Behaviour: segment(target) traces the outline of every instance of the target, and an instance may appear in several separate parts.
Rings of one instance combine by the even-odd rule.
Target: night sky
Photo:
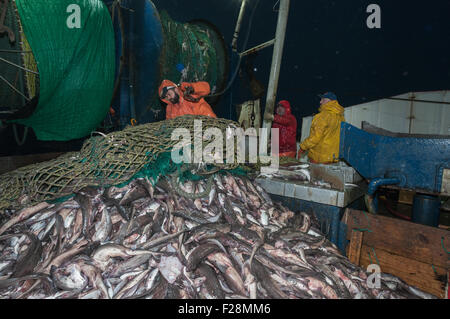
[[[277,99],[288,99],[291,103],[300,126],[301,118],[316,113],[319,100],[317,94],[333,90],[337,95],[340,103],[345,107],[412,91],[444,90],[450,88],[450,0],[410,1],[397,0],[367,1],[291,0]],[[240,7],[241,0],[153,0],[159,11],[166,9],[174,20],[184,22],[197,18],[209,20],[221,30],[227,44],[231,44],[232,37]],[[275,35],[278,5],[276,0],[260,0],[255,12],[247,46],[243,47],[250,15],[258,0],[250,0],[238,43],[239,52],[272,39]],[[232,96],[228,93],[215,108],[217,114],[224,117],[235,116],[234,105],[251,98],[247,84],[238,77],[232,91]],[[272,47],[261,50],[254,61],[255,75],[267,88],[273,51]],[[368,29],[366,22],[370,14],[366,12],[368,5],[373,3],[381,6],[381,29]]]

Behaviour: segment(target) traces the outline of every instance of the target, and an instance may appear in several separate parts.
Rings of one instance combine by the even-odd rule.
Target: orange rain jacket
[[[172,119],[176,117],[190,114],[191,115],[203,115],[212,117],[217,118],[216,114],[213,111],[209,104],[202,98],[197,102],[192,102],[185,99],[183,95],[187,87],[192,86],[195,92],[191,96],[194,98],[198,98],[202,96],[208,95],[210,92],[210,86],[208,82],[201,81],[192,83],[182,82],[178,89],[181,91],[179,103],[175,104],[170,103],[167,99],[160,99],[167,104],[166,113],[166,119]],[[159,96],[161,96],[162,91],[164,87],[171,86],[177,86],[172,81],[168,80],[163,80],[159,88]]]

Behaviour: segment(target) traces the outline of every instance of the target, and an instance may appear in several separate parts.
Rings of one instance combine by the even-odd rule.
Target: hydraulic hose
[[[371,180],[368,187],[368,192],[365,196],[365,203],[368,210],[370,214],[376,214],[377,212],[376,208],[374,204],[374,195],[377,190],[380,186],[391,185],[400,184],[401,180],[397,178],[376,178]]]
[[[239,70],[242,59],[242,58],[241,54],[240,56],[239,54],[238,63],[230,80],[225,88],[221,92],[203,96],[199,97],[198,100],[202,98],[219,96],[224,94],[225,92],[229,90],[237,75]],[[246,36],[243,47],[244,49],[241,51],[245,51],[245,50],[247,46],[250,34],[252,24],[255,11],[260,1],[261,0],[258,0],[253,8],[249,21],[249,24]]]

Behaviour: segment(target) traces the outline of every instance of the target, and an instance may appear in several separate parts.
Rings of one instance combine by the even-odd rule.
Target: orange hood
[[[177,87],[177,85],[173,82],[169,80],[164,79],[159,87],[158,94],[162,101],[169,105],[170,102],[168,100],[164,99],[161,98],[161,94],[164,87],[173,86]],[[181,96],[180,97],[181,99]]]

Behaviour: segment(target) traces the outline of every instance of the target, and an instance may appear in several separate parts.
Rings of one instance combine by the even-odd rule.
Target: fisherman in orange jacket
[[[210,93],[210,86],[208,82],[196,82],[192,83],[182,82],[180,86],[178,86],[170,80],[163,80],[159,88],[159,95],[162,101],[167,104],[166,113],[166,119],[172,119],[176,117],[190,114],[191,115],[203,115],[217,118],[216,114],[213,111],[209,104],[202,98]]]

